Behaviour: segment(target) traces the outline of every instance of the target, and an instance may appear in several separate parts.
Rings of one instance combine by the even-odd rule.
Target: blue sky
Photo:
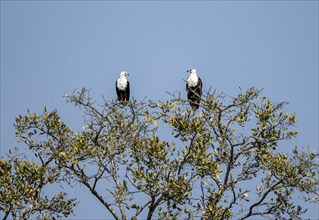
[[[65,122],[75,129],[82,129],[81,112],[68,105],[62,97],[65,92],[71,92],[76,88],[86,87],[90,89],[94,98],[100,102],[102,94],[106,99],[115,99],[116,95],[114,87],[115,81],[122,70],[128,71],[131,84],[131,95],[138,99],[147,97],[153,100],[163,100],[169,97],[165,92],[180,92],[185,96],[186,69],[194,67],[202,79],[205,91],[211,88],[235,96],[241,88],[255,87],[264,89],[263,94],[275,101],[286,101],[290,103],[287,108],[290,112],[296,112],[298,120],[296,128],[300,135],[291,145],[305,146],[309,144],[313,149],[318,149],[318,1],[135,1],[1,1],[1,156],[16,145],[13,123],[16,115],[25,114],[27,108],[34,112],[40,112],[45,105],[50,109],[56,108]],[[105,210],[93,199],[83,192],[80,205],[76,210],[76,218],[105,218]],[[313,205],[310,212],[304,217],[318,218],[318,213]],[[70,193],[79,194],[82,190],[71,189]]]

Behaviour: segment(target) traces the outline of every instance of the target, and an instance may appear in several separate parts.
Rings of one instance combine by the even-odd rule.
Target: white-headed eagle
[[[202,90],[202,82],[201,78],[197,76],[196,71],[196,69],[190,69],[186,71],[189,72],[189,77],[186,82],[186,85],[187,97],[191,106],[194,109],[192,110],[196,110],[199,108],[199,104],[201,100]]]
[[[116,82],[116,89],[118,100],[122,103],[127,103],[125,102],[129,101],[130,93],[130,84],[126,77],[127,76],[129,75],[128,72],[124,71],[123,70],[120,74],[120,75]]]

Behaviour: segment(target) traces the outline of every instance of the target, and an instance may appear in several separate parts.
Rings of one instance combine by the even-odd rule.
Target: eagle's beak
[[[129,74],[130,73],[126,72],[126,76],[129,76]]]
[[[191,71],[191,69],[188,69],[187,72],[190,73]]]

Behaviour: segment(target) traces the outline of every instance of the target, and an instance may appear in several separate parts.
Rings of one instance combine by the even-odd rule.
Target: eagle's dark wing
[[[127,81],[127,86],[125,91],[126,93],[126,101],[128,101],[130,97],[130,83],[131,82]]]

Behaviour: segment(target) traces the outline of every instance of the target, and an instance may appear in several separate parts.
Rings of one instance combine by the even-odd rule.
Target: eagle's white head
[[[191,74],[195,74],[196,76],[196,69],[192,68],[188,69],[187,72],[189,72]]]
[[[126,76],[129,76],[128,72],[124,71],[123,70],[120,74],[121,79],[122,78]]]

